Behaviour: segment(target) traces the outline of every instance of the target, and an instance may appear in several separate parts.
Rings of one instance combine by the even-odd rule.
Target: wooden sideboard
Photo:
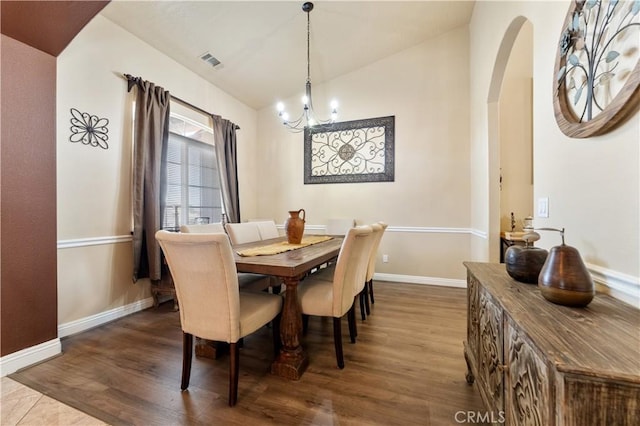
[[[537,286],[518,282],[509,277],[503,264],[464,262],[467,269],[467,340],[464,345],[464,355],[468,365],[467,383],[476,383],[482,398],[492,417],[508,425],[576,425],[640,425],[640,310],[606,295],[598,294],[586,308],[571,308],[554,304],[543,298]]]

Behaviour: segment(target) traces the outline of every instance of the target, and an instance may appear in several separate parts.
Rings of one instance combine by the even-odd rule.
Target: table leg
[[[301,309],[297,297],[297,287],[299,283],[299,277],[297,278],[285,278],[284,283],[286,286],[284,303],[280,327],[280,333],[282,344],[280,353],[271,366],[271,373],[277,375],[290,379],[299,380],[308,365],[308,358],[300,343],[302,331],[302,318]]]

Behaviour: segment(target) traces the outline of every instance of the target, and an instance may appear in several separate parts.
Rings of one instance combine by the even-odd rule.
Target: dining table
[[[283,237],[259,241],[233,246],[236,266],[238,272],[243,272],[270,275],[278,277],[285,286],[284,297],[280,326],[281,348],[279,354],[271,365],[271,373],[288,379],[299,380],[307,367],[309,362],[308,357],[301,343],[302,329],[302,316],[301,309],[297,294],[298,285],[311,271],[330,261],[338,256],[343,240],[343,236],[332,236],[326,240],[275,254],[242,256],[240,253],[278,244],[287,244],[287,238]],[[304,235],[302,242],[306,241]]]

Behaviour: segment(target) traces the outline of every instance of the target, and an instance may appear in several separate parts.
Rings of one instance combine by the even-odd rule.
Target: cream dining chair
[[[209,224],[204,224],[182,225],[180,227],[180,232],[187,233],[225,233],[224,226],[220,223],[211,223]]]
[[[275,223],[275,221],[271,220],[270,221],[264,220],[259,221],[255,221],[249,222],[255,224],[258,228],[259,233],[262,240],[276,238],[280,237],[280,234]]]
[[[365,280],[360,284],[356,288],[360,306],[361,318],[364,321],[367,315],[370,315],[370,311],[368,289],[368,281],[369,267],[370,269],[372,260],[375,268],[375,261],[377,249],[384,230],[383,226],[379,223],[375,223],[370,225],[372,229],[372,235],[370,239],[369,249],[366,257],[365,276]],[[371,270],[371,277],[373,274],[373,270]]]
[[[180,319],[183,332],[183,361],[181,389],[186,390],[189,386],[193,349],[193,336],[215,341],[222,341],[230,344],[230,367],[228,397],[229,406],[233,406],[237,403],[239,364],[239,340],[272,321],[273,328],[274,354],[279,350],[279,316],[282,305],[282,296],[261,292],[240,292],[238,286],[237,272],[231,246],[227,236],[219,233],[205,234],[175,233],[161,230],[154,235],[161,246],[174,279],[177,295],[180,301]]]
[[[248,273],[238,272],[238,281],[240,290],[245,290],[256,291],[265,290],[271,287],[280,285],[274,277],[267,275]],[[184,233],[220,233],[226,235],[224,227],[221,223],[213,223],[209,224],[180,225],[180,231]]]
[[[369,246],[369,250],[366,261],[366,271],[365,280],[356,286],[356,293],[358,298],[361,315],[363,322],[370,313],[369,298],[368,290],[369,272],[373,277],[373,272],[375,268],[375,263],[376,255],[380,240],[387,225],[379,222],[369,225],[372,229],[372,234]],[[335,263],[320,270],[317,274],[319,278],[327,279],[333,275],[335,271]]]
[[[243,244],[262,240],[257,222],[244,222],[240,223],[228,223],[224,225],[232,245]],[[272,288],[272,293],[279,294],[282,290],[282,284],[278,278],[273,276],[265,276],[269,278],[269,282],[268,286]]]
[[[365,286],[365,291],[364,289],[365,296],[366,314],[369,315],[370,313],[369,299],[371,304],[375,304],[373,286],[373,276],[374,276],[378,250],[379,248],[382,237],[388,226],[385,222],[378,222],[378,225],[382,228],[381,231],[374,235],[369,262],[367,270]]]
[[[344,361],[342,345],[341,318],[348,313],[349,330],[351,342],[355,343],[357,332],[355,320],[355,306],[356,288],[365,278],[372,232],[371,226],[359,226],[348,230],[343,242],[332,277],[325,273],[319,273],[305,278],[298,287],[298,295],[303,316],[303,328],[306,332],[309,316],[333,317],[333,333],[337,364],[340,369],[344,368]]]
[[[229,223],[225,224],[225,228],[233,245],[241,244],[258,241],[262,240],[259,229],[255,222],[245,222],[241,223]]]
[[[325,227],[325,234],[327,235],[342,236],[346,235],[347,231],[357,225],[355,219],[339,218],[331,218],[326,221]],[[315,269],[310,272],[312,273],[316,273],[323,270],[328,267],[335,263],[335,259],[331,259],[331,260]]]

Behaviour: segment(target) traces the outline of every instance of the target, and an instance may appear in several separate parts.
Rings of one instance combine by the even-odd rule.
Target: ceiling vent
[[[220,65],[221,63],[220,61],[208,52],[202,55],[201,55],[200,59],[212,66],[214,68]]]

